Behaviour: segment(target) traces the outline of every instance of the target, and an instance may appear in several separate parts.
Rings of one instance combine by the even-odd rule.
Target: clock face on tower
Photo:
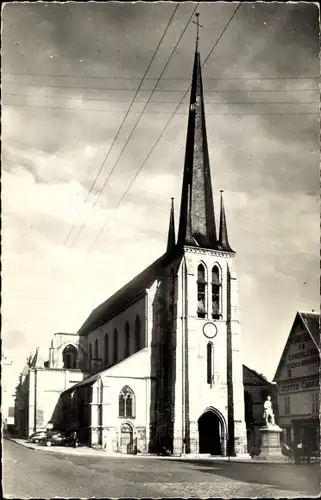
[[[205,323],[203,327],[203,333],[207,338],[212,339],[217,335],[217,328],[215,324],[210,322],[206,323]]]

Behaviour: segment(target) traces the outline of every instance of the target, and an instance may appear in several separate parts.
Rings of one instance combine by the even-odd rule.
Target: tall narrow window
[[[211,385],[212,385],[213,381],[213,346],[212,342],[209,342],[207,345],[207,383]]]
[[[126,322],[125,329],[125,357],[128,357],[130,353],[130,330],[128,322]]]
[[[175,312],[174,306],[175,304],[175,274],[174,269],[171,269],[170,278],[170,303],[169,308],[171,321],[173,321],[174,316]]]
[[[94,354],[95,356],[95,360],[98,360],[99,358],[99,348],[98,339],[96,339],[95,342],[95,350]]]
[[[285,415],[289,415],[291,413],[290,402],[290,396],[285,396],[284,399],[284,413]]]
[[[312,413],[319,413],[319,393],[317,392],[312,392]]]
[[[197,298],[198,302],[197,307],[197,316],[201,318],[205,318],[206,314],[206,288],[205,269],[204,267],[201,263],[198,267],[197,286]]]
[[[125,397],[123,393],[121,393],[119,397],[119,417],[125,417]]]
[[[133,417],[133,402],[132,395],[130,394],[128,394],[125,401],[125,409],[126,417]]]
[[[89,370],[91,370],[92,364],[93,353],[92,352],[92,345],[90,342],[89,347]]]
[[[118,361],[118,334],[117,329],[114,330],[113,341],[113,359],[115,363]]]
[[[124,417],[129,418],[134,417],[134,394],[132,390],[127,386],[125,386],[120,393],[119,398],[119,417]]]
[[[108,339],[108,335],[106,332],[104,342],[104,359],[105,365],[108,365],[109,359],[109,348]]]
[[[135,350],[138,351],[140,350],[141,346],[141,323],[139,315],[137,314],[135,321]]]
[[[220,306],[220,290],[221,286],[220,279],[220,274],[218,266],[214,266],[212,270],[212,318],[215,319],[219,319],[221,315]]]

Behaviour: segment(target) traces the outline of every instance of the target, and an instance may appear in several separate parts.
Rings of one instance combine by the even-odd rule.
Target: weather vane
[[[198,49],[199,35],[199,27],[203,27],[204,26],[199,23],[199,14],[198,11],[195,15],[196,17],[196,21],[192,21],[195,25],[196,23],[197,29],[196,46]]]

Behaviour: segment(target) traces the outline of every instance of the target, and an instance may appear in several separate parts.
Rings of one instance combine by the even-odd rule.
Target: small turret
[[[167,247],[167,253],[171,252],[174,248],[176,244],[175,229],[174,210],[174,198],[171,198],[171,204],[170,217],[168,234]]]
[[[219,236],[219,248],[234,253],[229,244],[228,237],[226,218],[224,205],[223,198],[223,190],[220,191],[221,195],[220,217]]]

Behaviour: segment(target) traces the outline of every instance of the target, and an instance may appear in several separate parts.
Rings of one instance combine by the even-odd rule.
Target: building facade
[[[13,361],[2,354],[1,363],[1,408],[2,422],[3,426],[9,430],[13,429],[14,423],[14,411],[15,389],[15,381],[13,371]]]
[[[278,387],[279,424],[284,430],[284,439],[287,444],[295,447],[301,442],[304,447],[314,452],[320,452],[320,422],[319,418],[320,412],[320,331],[319,327],[320,315],[314,312],[297,312],[274,378]]]
[[[241,454],[247,451],[241,342],[241,326],[239,314],[238,281],[235,265],[235,253],[229,245],[227,226],[222,194],[218,235],[216,228],[206,130],[200,56],[197,48],[195,55],[191,91],[178,237],[175,236],[173,200],[171,208],[167,249],[162,256],[110,298],[94,310],[78,332],[78,342],[84,349],[84,364],[92,376],[62,393],[56,414],[57,425],[76,429],[92,445],[98,444],[113,450],[144,449],[157,452],[165,448],[175,453]],[[55,358],[54,349],[50,357]]]
[[[52,418],[55,414],[60,395],[63,391],[83,380],[89,374],[79,368],[82,362],[81,356],[82,352],[78,342],[76,335],[58,333],[54,337],[49,352],[51,359],[45,363],[40,356],[38,348],[35,354],[26,360],[26,364],[20,376],[19,382],[16,389],[14,408],[15,431],[21,436],[29,436],[36,431],[43,430],[52,426]],[[53,360],[53,351],[55,351]]]
[[[33,362],[27,369],[26,385],[29,392],[28,410],[23,410],[28,417],[27,429],[29,433],[49,423],[60,429],[77,431],[79,438],[85,443],[124,453],[169,451],[173,453],[203,453],[217,455],[237,455],[247,453],[247,432],[245,418],[243,372],[241,345],[241,325],[239,311],[238,280],[235,264],[235,254],[229,243],[223,196],[221,192],[219,228],[217,232],[207,141],[200,55],[197,47],[195,54],[191,90],[178,236],[175,235],[173,199],[171,206],[167,248],[163,255],[92,312],[76,335],[56,334],[51,345],[48,363]],[[19,408],[26,404],[18,401]],[[21,383],[21,395],[25,392]]]

